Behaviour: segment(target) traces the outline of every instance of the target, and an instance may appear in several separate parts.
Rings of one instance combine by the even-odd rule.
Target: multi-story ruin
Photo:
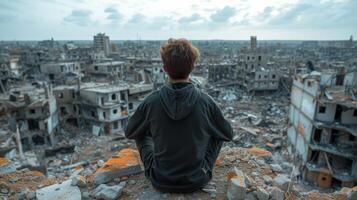
[[[236,82],[237,81],[236,78],[237,73],[236,72],[236,65],[234,64],[225,64],[221,63],[223,64],[214,64],[208,65],[208,72],[209,70],[208,76],[208,80],[211,82],[215,82],[227,80]]]
[[[48,76],[48,79],[50,82],[59,84],[59,83],[63,84],[69,81],[71,82],[77,78],[81,72],[81,67],[79,62],[53,62],[49,63],[41,64],[40,68],[40,72],[46,76]]]
[[[80,107],[81,117],[85,125],[91,129],[94,134],[104,133],[108,134],[117,132],[123,130],[127,122],[127,119],[129,115],[129,110],[128,93],[129,89],[128,85],[124,84],[108,84],[89,83],[81,85],[80,91]]]
[[[348,71],[343,68],[336,72],[324,72],[322,73],[314,71],[308,74],[301,74],[296,76],[293,82],[290,107],[288,136],[290,144],[290,151],[298,161],[300,161],[303,177],[306,181],[313,182],[320,187],[326,188],[336,184],[340,186],[353,186],[357,180],[357,75],[357,70],[352,70]]]
[[[94,49],[96,49],[98,51],[103,51],[105,55],[105,56],[109,56],[110,52],[110,41],[109,36],[105,35],[105,33],[98,33],[97,35],[93,36]]]
[[[59,122],[55,96],[52,95],[52,90],[50,85],[43,83],[37,83],[30,85],[18,86],[10,89],[6,94],[1,95],[0,103],[6,107],[8,119],[11,129],[15,132],[18,128],[22,139],[21,140],[25,150],[31,148],[35,145],[43,145],[45,144],[50,145],[55,143],[54,132]]]
[[[276,64],[268,62],[267,53],[262,49],[257,47],[257,42],[256,37],[251,37],[251,47],[247,49],[242,49],[239,54],[237,69],[237,77],[238,85],[242,88],[249,92],[270,91],[277,90],[279,87],[279,78],[280,76]]]
[[[91,64],[87,66],[84,70],[86,75],[92,79],[96,81],[102,81],[107,82],[110,78],[114,78],[114,80],[122,80],[123,78],[124,62],[120,61],[99,61]]]

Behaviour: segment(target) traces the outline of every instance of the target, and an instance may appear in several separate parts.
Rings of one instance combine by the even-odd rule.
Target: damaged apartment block
[[[58,125],[58,115],[57,111],[56,100],[52,94],[52,90],[50,85],[43,83],[34,83],[18,87],[10,88],[8,92],[4,94],[2,94],[0,100],[1,104],[6,106],[9,124],[12,132],[16,132],[18,128],[21,138],[21,142],[23,146],[24,150],[32,149],[35,145],[54,145],[55,141],[54,132]]]
[[[252,36],[250,41],[251,43],[251,47],[247,49],[242,49],[239,55],[237,72],[238,76],[237,78],[239,81],[238,85],[242,88],[249,92],[253,92],[253,93],[265,91],[274,91],[279,88],[279,84],[280,76],[277,69],[276,64],[272,62],[268,62],[267,53],[264,49],[257,48],[257,38],[254,36]]]
[[[102,133],[107,134],[117,133],[125,127],[129,112],[130,107],[128,102],[129,96],[129,85],[122,83],[98,83],[90,82],[81,84],[78,80],[78,85],[66,86],[57,86],[54,90],[54,94],[57,100],[57,105],[59,109],[60,117],[60,121],[64,123],[68,123],[75,126],[86,128],[94,134],[98,135]]]
[[[109,134],[117,132],[122,131],[126,124],[129,113],[128,99],[129,87],[125,83],[111,84],[88,83],[81,86],[80,93],[80,98],[81,106],[80,104],[81,117],[84,121],[85,125],[91,129],[92,133],[97,135],[101,133]]]
[[[314,71],[309,74],[297,75],[293,83],[289,118],[290,124],[288,132],[291,153],[301,161],[301,166],[303,177],[306,181],[314,183],[320,187],[327,188],[335,185],[345,187],[351,187],[355,185],[357,181],[357,89],[357,69],[348,71],[341,67],[337,72],[318,72]]]

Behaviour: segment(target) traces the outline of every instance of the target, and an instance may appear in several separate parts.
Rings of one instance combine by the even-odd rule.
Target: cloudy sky
[[[189,39],[247,39],[251,35],[257,35],[259,39],[347,39],[352,34],[357,36],[357,0],[186,0],[57,0],[0,0],[0,40],[40,40],[52,37],[59,40],[73,40],[78,39],[91,40],[95,33],[104,32],[113,39],[164,39],[171,37],[185,37]]]

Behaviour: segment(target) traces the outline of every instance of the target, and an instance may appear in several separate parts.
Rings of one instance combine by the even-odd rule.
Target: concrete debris
[[[286,175],[282,174],[280,174],[274,178],[273,181],[273,185],[283,190],[283,191],[287,191],[289,187],[289,185],[291,182],[290,178]]]
[[[229,180],[227,192],[227,198],[230,200],[244,200],[245,198],[247,187],[246,189],[245,178],[244,173],[236,168],[234,168],[232,177]]]
[[[77,176],[73,176],[71,179],[72,181],[71,185],[74,186],[82,187],[86,187],[87,183],[86,179],[85,178],[85,177],[79,175],[75,175]]]
[[[120,195],[126,184],[126,182],[122,182],[118,185],[108,186],[109,185],[102,184],[97,187],[93,192],[94,193],[93,196],[98,199],[109,200],[114,200],[118,199]]]
[[[271,190],[271,199],[274,200],[283,200],[285,199],[285,195],[284,191],[283,191],[280,189],[276,187],[272,187]]]
[[[347,195],[347,200],[353,200],[357,199],[357,185],[355,188],[350,191]]]
[[[270,165],[272,169],[274,172],[279,172],[277,173],[282,172],[283,172],[283,171],[282,167],[278,164],[272,164]]]
[[[258,186],[256,191],[257,197],[258,200],[268,200],[269,198],[269,193],[263,188],[259,186]]]
[[[106,162],[105,162],[103,167],[99,168],[95,173],[94,182],[97,185],[108,182],[109,181],[114,179],[115,178],[129,175],[138,173],[142,171],[142,167],[139,154],[137,150],[129,149],[123,149],[115,156],[110,159]]]
[[[58,199],[75,200],[80,200],[81,198],[81,193],[78,187],[77,186],[73,186],[71,185],[72,181],[68,180],[61,183],[48,186],[37,190],[36,192],[36,196],[38,200]]]

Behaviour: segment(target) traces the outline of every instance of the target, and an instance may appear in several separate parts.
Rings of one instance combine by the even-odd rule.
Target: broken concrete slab
[[[245,198],[247,187],[246,189],[245,178],[244,173],[236,168],[235,167],[233,172],[234,174],[229,180],[227,192],[227,198],[230,200],[244,200]]]
[[[269,193],[262,187],[258,186],[256,192],[258,200],[268,200],[269,198]]]
[[[126,184],[126,182],[121,182],[120,184],[112,186],[108,186],[104,184],[99,185],[93,192],[94,192],[94,197],[96,197],[98,199],[110,200],[114,200],[118,199],[118,198],[121,194],[121,193],[124,188]]]
[[[283,200],[285,199],[285,195],[284,191],[283,191],[280,189],[276,187],[272,187],[271,190],[271,195],[270,195],[272,200]]]
[[[282,167],[278,164],[271,164],[270,167],[271,165],[271,169],[275,172],[282,172],[283,171]]]
[[[71,179],[72,181],[71,185],[81,187],[86,187],[87,183],[86,179],[85,178],[85,177],[78,175],[77,176],[73,176]]]
[[[75,200],[80,200],[81,198],[81,193],[78,187],[77,186],[73,186],[71,185],[72,181],[68,180],[61,183],[48,186],[37,190],[36,192],[36,196],[38,200],[58,199]]]
[[[269,151],[261,148],[253,147],[249,149],[248,148],[248,153],[255,156],[260,157],[267,157],[272,156],[272,153]]]
[[[98,185],[104,183],[109,182],[109,181],[114,179],[115,178],[129,175],[139,173],[143,170],[140,159],[139,153],[138,151],[133,149],[128,148],[122,150],[115,156],[110,159],[106,162],[104,163],[103,167],[99,168],[95,173],[94,178],[94,184]]]
[[[351,190],[347,195],[347,200],[356,200],[357,198],[357,186]]]
[[[274,178],[273,181],[273,185],[283,190],[283,191],[287,191],[290,183],[291,181],[289,177],[286,175],[284,174],[280,174]]]

